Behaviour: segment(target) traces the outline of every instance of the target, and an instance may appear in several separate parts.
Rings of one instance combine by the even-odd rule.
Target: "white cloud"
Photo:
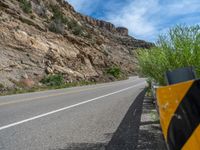
[[[75,9],[80,12],[83,12],[88,15],[93,13],[96,9],[97,8],[100,1],[101,0],[65,0],[67,1],[73,6],[74,6]]]
[[[167,9],[164,11],[167,11],[169,15],[182,15],[189,14],[193,13],[200,12],[200,4],[199,0],[183,0],[179,1],[177,0],[173,2],[168,4],[165,9]],[[163,7],[165,7],[164,5]]]
[[[133,0],[135,1],[131,1],[119,11],[117,13],[115,12],[111,12],[107,15],[106,19],[110,21],[119,26],[124,26],[128,28],[131,35],[141,38],[154,41],[158,34],[160,34],[164,32],[162,31],[167,31],[167,28],[174,25],[178,23],[177,16],[181,21],[180,23],[189,23],[183,21],[185,20],[186,21],[190,20],[185,18],[187,17],[182,18],[179,16],[188,15],[194,13],[200,12],[200,2],[196,0],[182,0],[166,1],[166,3],[161,3],[161,0]]]
[[[122,1],[116,0],[68,0],[78,11],[88,15],[92,15],[100,8],[104,11],[104,16],[100,16],[100,18],[109,21],[118,26],[123,26],[128,28],[131,35],[135,37],[144,39],[154,41],[158,34],[160,34],[176,24],[183,23],[191,25],[192,24],[199,23],[200,9],[200,4],[199,0],[126,0]]]
[[[143,0],[135,0],[123,8],[116,14],[108,14],[107,19],[115,24],[119,26],[124,26],[128,28],[131,35],[137,36],[144,37],[150,36],[156,32],[156,25],[153,18],[153,15],[158,12],[159,9],[158,0],[147,0],[149,1]]]

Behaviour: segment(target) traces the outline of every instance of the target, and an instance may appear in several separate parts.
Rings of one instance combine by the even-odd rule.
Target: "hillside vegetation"
[[[151,80],[153,80],[161,85],[165,85],[166,83],[164,75],[167,70],[171,70],[182,67],[193,66],[195,67],[198,77],[200,77],[200,25],[192,26],[179,25],[169,30],[169,32],[165,35],[160,35],[157,43],[155,47],[153,47],[149,50],[140,50],[137,55],[138,61],[140,68],[140,73],[145,76],[147,77]]]

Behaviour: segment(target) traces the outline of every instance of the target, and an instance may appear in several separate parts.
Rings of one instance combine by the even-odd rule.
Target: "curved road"
[[[146,84],[145,80],[137,77],[130,77],[128,80],[102,84],[55,90],[34,93],[5,96],[0,97],[0,150],[31,150],[78,149],[84,150],[91,149],[113,149],[109,146],[115,134],[126,115],[129,109],[134,102],[139,93],[143,90]],[[137,111],[133,111],[133,117],[136,112]]]

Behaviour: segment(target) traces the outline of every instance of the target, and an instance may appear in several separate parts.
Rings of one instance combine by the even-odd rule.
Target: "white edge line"
[[[0,127],[0,131],[8,128],[22,124],[33,120],[37,119],[53,114],[69,109],[77,106],[85,104],[90,102],[95,101],[102,98],[110,96],[115,94],[120,93],[124,91],[128,90],[137,86],[145,84],[145,82],[142,83],[138,84],[137,84],[133,86],[131,86],[127,88],[116,91],[115,92],[100,96],[89,100],[85,101],[72,105],[59,109],[52,111],[50,111],[50,112],[35,116],[36,117],[32,117],[28,119],[27,119],[17,122],[7,125]]]

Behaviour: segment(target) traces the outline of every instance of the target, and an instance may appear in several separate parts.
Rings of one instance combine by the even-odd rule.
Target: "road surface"
[[[92,149],[116,149],[121,141],[117,142],[118,138],[123,137],[124,133],[120,132],[119,127],[128,124],[129,121],[135,117],[137,118],[137,109],[130,109],[139,93],[141,93],[146,85],[145,80],[135,77],[128,79],[128,80],[102,84],[79,87],[63,89],[32,93],[7,96],[0,97],[0,150],[50,150],[79,149],[83,150]],[[132,110],[132,117],[127,120],[127,112]],[[134,124],[133,120],[130,124]],[[129,143],[133,142],[127,140]]]

